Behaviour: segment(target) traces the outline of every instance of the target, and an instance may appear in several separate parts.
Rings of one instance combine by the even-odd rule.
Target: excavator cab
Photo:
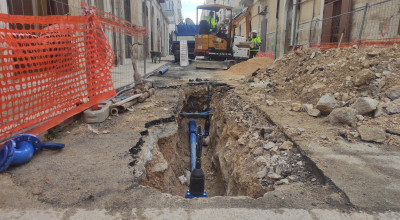
[[[224,60],[233,58],[232,47],[232,43],[233,39],[232,34],[232,7],[218,4],[208,4],[206,5],[202,5],[197,7],[196,18],[196,22],[199,26],[199,34],[195,36],[195,48],[194,53],[196,57],[207,60]],[[202,11],[200,23],[198,20],[199,10]]]

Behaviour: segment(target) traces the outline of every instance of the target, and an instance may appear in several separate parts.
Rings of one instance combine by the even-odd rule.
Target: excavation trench
[[[257,198],[281,185],[290,184],[296,182],[315,182],[317,178],[313,174],[306,160],[278,128],[270,123],[259,113],[233,92],[229,91],[227,87],[212,87],[211,92],[212,96],[211,109],[216,109],[212,117],[208,145],[203,147],[202,158],[202,166],[205,176],[205,189],[209,197],[218,196],[246,196]],[[151,150],[152,159],[145,166],[145,176],[140,184],[158,189],[162,192],[180,196],[184,196],[188,188],[190,177],[190,151],[189,120],[195,120],[196,126],[200,126],[204,129],[205,117],[185,117],[180,114],[176,119],[177,126],[173,133],[158,139]],[[181,112],[202,112],[206,111],[207,95],[206,86],[193,86],[186,89]],[[182,183],[181,179],[186,179],[187,183]]]

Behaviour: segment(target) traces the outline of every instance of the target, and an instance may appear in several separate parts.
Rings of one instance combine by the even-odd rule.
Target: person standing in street
[[[259,51],[260,46],[262,42],[260,38],[260,37],[257,36],[257,32],[258,31],[254,30],[253,29],[252,34],[250,41],[254,43],[254,47],[252,48],[250,48],[250,57],[248,58],[252,58],[256,56]]]

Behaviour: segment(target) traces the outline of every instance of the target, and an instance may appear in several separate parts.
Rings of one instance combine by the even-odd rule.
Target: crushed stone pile
[[[234,65],[227,70],[225,71],[221,71],[217,72],[217,74],[226,75],[241,75],[246,76],[244,75],[250,74],[260,69],[263,69],[270,65],[273,61],[272,59],[265,57],[256,57],[246,61],[238,63],[239,64]]]
[[[313,117],[328,116],[327,121],[334,125],[349,126],[355,137],[365,141],[381,143],[390,143],[400,145],[400,50],[396,44],[390,48],[382,49],[372,48],[360,49],[356,47],[340,49],[332,49],[324,51],[309,49],[291,52],[267,67],[246,76],[245,80],[254,89],[263,91],[266,97],[271,96],[277,100],[289,102],[292,111],[304,111]],[[387,136],[396,136],[394,142]]]
[[[309,49],[290,53],[266,68],[259,71],[257,75],[250,78],[258,78],[271,87],[282,96],[289,99],[309,103],[317,103],[321,96],[327,93],[333,93],[337,99],[348,101],[353,98],[359,96],[367,96],[378,97],[383,99],[387,97],[385,94],[386,90],[400,84],[400,50],[396,47],[388,49],[360,49],[350,48],[321,51]]]

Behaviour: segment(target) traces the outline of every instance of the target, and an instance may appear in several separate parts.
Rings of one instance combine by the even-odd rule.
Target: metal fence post
[[[144,71],[143,75],[146,75],[146,64],[147,54],[148,40],[148,36],[146,36],[148,35],[144,36],[143,41],[144,39],[143,49],[143,53],[144,67]]]
[[[363,18],[362,23],[360,29],[358,41],[358,47],[360,47],[361,42],[362,34],[364,27],[366,16],[369,5],[369,3],[366,3],[364,10]]]

